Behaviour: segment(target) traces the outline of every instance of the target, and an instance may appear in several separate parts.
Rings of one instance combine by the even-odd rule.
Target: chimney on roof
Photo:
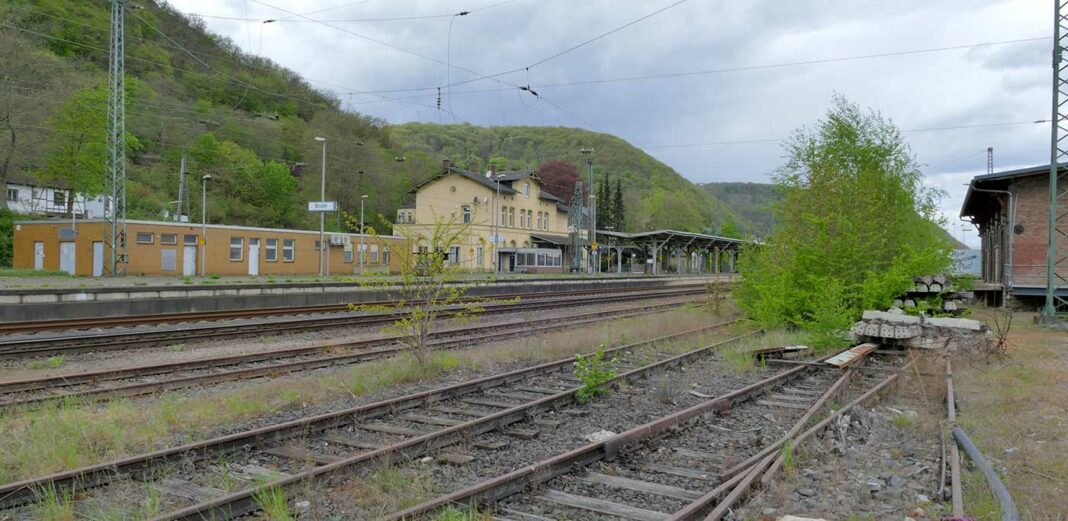
[[[489,169],[489,170],[486,175],[491,179],[495,179],[496,175],[496,167],[494,164],[490,164]]]
[[[451,166],[450,161],[449,159],[443,159],[442,162],[442,169],[446,171],[448,171],[449,170]]]

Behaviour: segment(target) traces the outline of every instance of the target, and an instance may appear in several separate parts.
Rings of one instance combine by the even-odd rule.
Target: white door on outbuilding
[[[102,241],[93,241],[93,253],[92,276],[95,277],[100,277],[103,275],[104,259],[104,245]]]
[[[75,242],[60,242],[60,270],[68,273],[74,275],[76,270],[75,255]]]
[[[258,238],[250,238],[249,241],[248,268],[248,275],[253,276],[259,276],[259,259],[260,247]]]
[[[40,241],[36,241],[34,244],[34,270],[44,270],[44,243]]]
[[[195,276],[196,270],[197,246],[193,245],[185,245],[183,252],[183,256],[182,275],[188,277]]]

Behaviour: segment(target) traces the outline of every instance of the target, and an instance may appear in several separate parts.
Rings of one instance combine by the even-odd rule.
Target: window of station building
[[[526,228],[526,211],[524,210],[520,210],[520,228]]]
[[[160,244],[165,245],[177,245],[177,233],[160,233]]]
[[[150,232],[136,232],[136,244],[152,244],[154,241],[154,234]]]
[[[530,230],[533,226],[533,211],[531,210],[527,210],[527,219],[526,228]]]
[[[53,202],[55,206],[61,207],[66,205],[66,193],[62,191],[55,190],[53,193]]]
[[[526,182],[523,186],[523,196],[529,198],[530,196],[530,184]]]
[[[345,249],[347,250],[344,250],[343,261],[345,263],[352,263],[353,261],[353,250],[349,249]]]
[[[293,262],[295,259],[295,241],[292,239],[283,239],[283,261],[288,262]]]
[[[19,197],[19,191],[16,189],[9,188],[8,190],[7,188],[7,199],[10,201],[18,201]]]
[[[161,252],[161,271],[176,271],[176,264],[177,252],[173,249],[163,249]]]
[[[371,244],[370,247],[370,263],[377,263],[379,260],[379,248],[377,244]]]
[[[481,267],[484,263],[484,248],[480,246],[476,248],[475,258],[476,256],[476,265]]]
[[[231,237],[230,241],[229,256],[229,261],[239,261],[243,260],[243,255],[244,237]]]
[[[195,234],[185,234],[183,240],[185,245],[198,245],[198,236]]]
[[[471,210],[471,206],[467,205],[463,205],[461,208],[461,219],[463,224],[467,224],[471,223],[472,214]]]
[[[514,227],[515,225],[515,209],[516,208],[513,207],[509,208],[509,222],[508,226],[510,227]]]
[[[502,206],[501,209],[500,222],[499,222],[502,226],[506,224],[507,220],[507,207]]]
[[[460,262],[460,247],[454,246],[449,249],[448,260],[451,265],[458,265]]]
[[[278,257],[278,239],[271,239],[269,238],[265,240],[265,260],[269,262],[277,261]]]
[[[543,219],[543,213],[539,211],[537,214],[537,229],[542,229]]]

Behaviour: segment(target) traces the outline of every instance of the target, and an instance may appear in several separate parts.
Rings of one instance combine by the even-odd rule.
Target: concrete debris
[[[964,318],[915,316],[886,311],[869,310],[864,312],[861,320],[855,323],[850,330],[858,340],[886,343],[907,347],[956,351],[960,349],[980,349],[991,341],[992,337],[988,328],[981,322]]]
[[[586,442],[597,443],[604,441],[613,437],[617,435],[617,434],[611,431],[605,430],[602,430],[585,435],[583,438]]]

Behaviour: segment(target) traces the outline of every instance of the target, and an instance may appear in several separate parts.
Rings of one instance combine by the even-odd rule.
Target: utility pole
[[[206,185],[213,177],[209,174],[205,174],[202,178],[202,206],[201,210],[202,216],[202,226],[201,243],[200,247],[201,251],[201,277],[206,276],[206,252],[207,246],[206,223],[206,215],[207,211],[206,200]]]
[[[593,193],[593,163],[592,154],[595,150],[590,147],[581,147],[579,152],[587,157],[588,171],[588,182],[587,189],[589,229],[589,253],[587,273],[593,273],[594,265],[594,249],[596,245],[596,199]]]
[[[177,201],[176,210],[176,214],[174,220],[176,222],[181,222],[181,217],[183,214],[183,198],[185,190],[186,174],[186,157],[183,153],[180,164],[180,175]]]
[[[1059,186],[1060,164],[1068,160],[1068,149],[1061,147],[1062,141],[1068,137],[1068,109],[1063,106],[1068,100],[1068,67],[1063,57],[1068,40],[1068,0],[1054,0],[1054,34],[1052,63],[1053,71],[1052,78],[1051,153],[1049,183],[1048,234],[1047,257],[1046,298],[1042,313],[1043,318],[1050,321],[1054,320],[1058,306],[1068,305],[1068,300],[1057,295],[1058,284],[1068,285],[1066,277],[1056,272],[1058,266],[1068,266],[1064,250],[1058,247],[1058,238],[1068,232],[1065,228],[1058,226],[1058,200],[1068,199],[1068,183]]]
[[[364,274],[364,250],[365,246],[364,237],[364,203],[368,196],[365,194],[361,195],[360,206],[360,229],[359,258],[359,272],[361,276]]]
[[[109,64],[109,86],[107,110],[106,165],[104,184],[104,191],[109,200],[104,209],[104,216],[108,226],[104,243],[110,245],[111,253],[108,265],[110,276],[124,275],[127,261],[126,246],[126,226],[125,117],[124,58],[124,18],[125,0],[111,0],[111,24]]]
[[[987,175],[993,174],[993,147],[991,146],[987,148]]]
[[[320,277],[324,275],[324,256],[325,244],[324,240],[325,218],[325,212],[320,212],[319,246],[318,250],[319,260],[318,264]],[[326,137],[315,136],[315,141],[322,143],[322,158],[321,181],[321,190],[320,201],[325,201],[326,158]]]

